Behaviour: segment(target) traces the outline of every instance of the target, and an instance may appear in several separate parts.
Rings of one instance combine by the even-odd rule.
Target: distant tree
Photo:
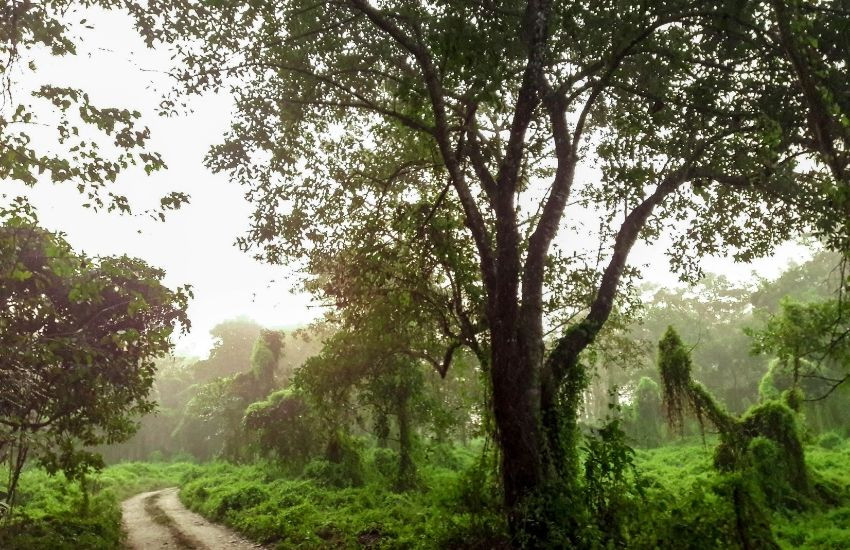
[[[101,464],[100,456],[84,449],[93,445],[123,441],[136,430],[135,418],[152,410],[154,406],[150,393],[155,374],[155,359],[171,350],[171,337],[177,323],[187,330],[189,325],[185,312],[190,294],[184,287],[173,291],[161,284],[165,273],[127,256],[94,258],[73,251],[63,237],[40,228],[30,208],[19,202],[12,209],[0,209],[0,347],[3,351],[0,365],[0,459],[9,464],[11,474],[6,492],[13,496],[21,469],[28,458],[36,458],[51,471],[61,470],[72,479]]]
[[[753,291],[752,285],[735,283],[722,276],[712,275],[704,278],[692,286],[668,289],[657,289],[644,304],[644,313],[641,321],[631,327],[631,337],[648,342],[659,341],[670,324],[676,326],[683,339],[691,343],[695,375],[722,402],[734,412],[743,412],[756,401],[759,381],[767,366],[765,360],[750,353],[751,340],[744,330],[754,322],[752,301]],[[655,365],[655,356],[648,350],[640,356],[643,368],[632,372],[632,378],[627,382],[633,385]]]
[[[321,353],[307,361],[296,374],[295,383],[310,397],[311,401],[324,416],[327,428],[326,457],[332,462],[337,462],[343,458],[338,451],[350,431],[355,410],[359,405],[368,408],[377,422],[374,429],[380,441],[386,442],[390,434],[389,417],[395,418],[395,439],[398,443],[399,457],[396,475],[396,486],[401,489],[411,488],[415,480],[415,468],[413,452],[417,419],[423,418],[424,376],[422,363],[408,355],[417,351],[410,342],[404,340],[411,326],[385,325],[377,316],[371,320],[373,331],[361,325],[358,331],[339,329],[327,342]]]
[[[774,280],[761,279],[758,286],[749,297],[757,316],[775,314],[779,312],[783,298],[805,303],[823,301],[836,298],[843,284],[842,277],[849,276],[842,267],[842,255],[829,250],[816,250],[810,259],[800,264],[791,264]]]
[[[657,383],[649,377],[642,377],[636,387],[630,409],[631,416],[630,421],[631,427],[630,431],[633,438],[640,444],[647,447],[653,447],[660,444],[662,436],[661,429],[663,424],[661,391]]]
[[[457,389],[482,398],[480,365],[489,360],[480,304],[480,288],[475,280],[470,245],[462,239],[462,222],[449,216],[432,214],[428,204],[394,201],[362,227],[353,229],[344,249],[318,251],[310,258],[307,288],[328,307],[328,320],[336,332],[326,340],[322,353],[307,361],[295,378],[328,418],[330,448],[335,447],[335,433],[346,430],[351,408],[359,405],[369,410],[373,430],[382,446],[391,438],[398,443],[399,460],[396,484],[400,489],[412,486],[414,478],[413,449],[417,434],[428,428],[445,436],[454,428],[450,424],[474,405],[457,403]],[[440,387],[456,357],[464,354],[465,367],[449,379],[451,387]],[[490,410],[480,401],[473,406],[488,418]],[[460,407],[462,411],[450,411],[451,406]]]
[[[219,323],[210,330],[210,334],[215,340],[208,357],[199,361],[192,365],[193,377],[196,382],[202,383],[218,377],[229,376],[245,371],[250,368],[251,355],[262,330],[261,326],[252,320],[241,318],[226,321]]]
[[[317,453],[321,440],[321,430],[317,416],[304,397],[291,388],[287,388],[272,393],[263,400],[252,403],[245,411],[243,421],[244,426],[254,437],[261,455],[270,455],[296,470]]]
[[[784,374],[790,377],[788,392],[801,392],[800,400],[824,400],[850,377],[850,308],[844,298],[805,304],[786,299],[781,302],[779,314],[769,318],[761,329],[748,331],[753,338],[753,352],[775,355],[778,363],[772,370],[775,379]]]
[[[251,451],[243,426],[243,418],[249,405],[262,400],[277,389],[275,371],[283,352],[283,336],[282,332],[263,329],[255,342],[250,361],[250,369],[225,377],[219,377],[198,385],[186,406],[180,424],[175,431],[176,435],[182,438],[192,453],[202,458],[208,458],[219,455],[230,460],[243,460],[249,458]]]
[[[135,461],[145,460],[152,456],[171,457],[184,450],[180,439],[173,436],[175,430],[179,424],[184,406],[191,397],[189,390],[193,384],[189,367],[196,359],[174,356],[160,357],[156,362],[156,374],[150,396],[156,403],[155,410],[139,419],[139,429],[127,440],[121,443],[99,446],[95,449],[102,455],[108,464],[126,460]]]

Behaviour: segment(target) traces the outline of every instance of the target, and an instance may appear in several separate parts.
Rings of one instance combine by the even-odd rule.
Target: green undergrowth
[[[680,541],[679,548],[726,548],[724,538],[730,532],[735,520],[728,496],[736,483],[746,483],[746,479],[718,475],[712,466],[716,438],[707,436],[705,444],[698,438],[690,438],[684,441],[649,450],[641,450],[636,453],[636,463],[650,487],[647,497],[655,513],[649,515],[646,532],[652,532],[657,540]],[[784,509],[769,510],[768,514],[776,542],[784,549],[817,550],[834,550],[850,548],[850,441],[842,440],[825,446],[815,444],[805,447],[806,461],[822,500],[804,510]],[[738,544],[730,539],[727,544]]]
[[[88,499],[77,484],[32,467],[23,475],[19,501],[11,522],[0,527],[0,549],[113,549],[121,547],[120,501],[132,494],[179,484],[183,503],[213,521],[226,524],[257,541],[281,549],[366,548],[459,548],[509,548],[499,508],[492,463],[481,464],[481,448],[437,447],[421,457],[414,490],[395,492],[393,474],[397,456],[387,448],[363,450],[360,485],[346,487],[339,476],[320,477],[326,469],[315,465],[298,476],[270,462],[238,465],[217,461],[200,465],[184,463],[129,463],[113,466],[90,478]],[[622,527],[622,548],[703,550],[741,547],[735,532],[736,516],[732,501],[753,480],[739,474],[719,474],[712,464],[716,438],[709,435],[704,441],[697,437],[634,453],[644,500],[622,503],[632,510],[619,510]],[[815,442],[805,448],[813,483],[823,498],[804,509],[765,509],[775,539],[782,549],[825,550],[850,548],[850,440]]]
[[[109,467],[88,479],[86,493],[79,483],[67,481],[62,474],[50,475],[42,469],[33,467],[23,472],[14,509],[8,521],[0,524],[0,548],[20,550],[112,550],[121,547],[122,539],[120,501],[136,493],[176,485],[184,474],[194,466],[186,463],[125,463]]]
[[[482,475],[474,453],[460,449],[444,452],[442,462],[435,460],[419,469],[417,489],[404,493],[393,492],[390,477],[382,473],[387,457],[373,449],[364,460],[365,485],[345,488],[306,474],[296,478],[269,463],[245,465],[212,462],[189,471],[183,479],[181,498],[186,505],[210,519],[228,525],[255,540],[280,549],[369,548],[507,548],[508,544],[492,485],[492,472]],[[705,440],[692,438],[651,450],[637,450],[635,458],[643,493],[643,503],[625,503],[632,511],[621,510],[623,523],[621,543],[631,549],[687,549],[700,550],[741,548],[734,499],[752,492],[752,478],[741,474],[719,474],[712,464],[716,438],[708,435]],[[834,500],[821,502],[803,511],[792,509],[771,509],[762,503],[755,503],[766,515],[749,521],[768,521],[781,548],[824,549],[850,548],[850,498],[846,497],[850,480],[850,444],[844,441],[829,448],[813,444],[805,449],[815,485],[827,487]],[[307,474],[318,468],[305,468]]]
[[[850,548],[850,440],[844,440],[840,443],[831,442],[828,449],[819,444],[806,447],[806,460],[815,475],[815,483],[837,493],[833,506],[826,505],[807,512],[794,515],[779,515],[774,521],[775,531],[783,548],[789,549],[820,550],[841,550]]]
[[[197,468],[185,477],[180,496],[187,506],[214,521],[226,524],[255,540],[282,549],[355,548],[506,548],[503,521],[496,509],[490,474],[482,474],[474,452],[463,449],[445,449],[418,470],[416,489],[404,492],[392,491],[393,480],[382,463],[386,461],[384,450],[373,450],[367,454],[364,467],[365,483],[357,487],[336,487],[319,479],[306,477],[296,478],[288,477],[270,464],[239,465],[216,463]]]

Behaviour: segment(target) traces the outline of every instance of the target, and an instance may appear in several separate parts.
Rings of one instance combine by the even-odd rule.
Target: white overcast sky
[[[191,194],[191,204],[169,215],[167,222],[156,222],[145,217],[93,212],[82,207],[83,200],[73,187],[45,183],[29,188],[6,183],[0,191],[8,196],[26,195],[37,208],[43,226],[65,232],[73,247],[92,255],[125,254],[140,257],[167,271],[167,285],[192,284],[195,296],[188,311],[194,327],[190,335],[178,339],[177,353],[203,356],[212,342],[207,332],[220,321],[244,315],[266,326],[286,327],[306,323],[320,315],[307,296],[290,291],[296,285],[287,268],[260,264],[234,246],[235,239],[245,231],[251,209],[238,186],[228,183],[226,176],[211,174],[201,162],[208,147],[216,142],[228,126],[231,105],[228,97],[203,97],[190,102],[193,113],[176,118],[159,118],[154,111],[169,83],[163,72],[169,67],[169,53],[164,50],[147,50],[125,15],[100,13],[88,16],[95,29],[88,31],[76,57],[57,60],[43,57],[39,63],[40,76],[53,83],[86,89],[96,104],[138,109],[152,132],[152,148],[162,154],[169,169],[149,177],[139,170],[123,174],[116,188],[140,205],[173,190]],[[723,272],[732,279],[746,279],[754,269],[764,276],[776,276],[790,259],[801,261],[808,255],[803,247],[787,244],[775,256],[749,265],[736,265],[723,258],[707,258],[702,264],[707,271]],[[676,277],[670,273],[662,248],[639,245],[633,253],[633,263],[647,266],[644,271],[647,280],[661,284],[674,284]]]

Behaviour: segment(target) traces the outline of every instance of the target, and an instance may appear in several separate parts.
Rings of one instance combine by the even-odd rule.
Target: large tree
[[[245,245],[258,245],[270,261],[309,257],[342,247],[350,233],[394,203],[430,202],[429,212],[448,212],[462,220],[474,249],[482,318],[486,324],[493,411],[498,433],[505,500],[517,529],[523,526],[522,501],[550,483],[569,488],[577,479],[575,413],[586,375],[579,356],[593,342],[612,312],[631,248],[638,239],[673,234],[672,264],[693,276],[699,254],[731,249],[740,261],[765,253],[789,234],[812,226],[831,236],[834,247],[846,243],[846,121],[847,81],[840,77],[849,54],[842,33],[850,19],[845,11],[807,2],[658,1],[654,2],[444,1],[427,2],[346,0],[319,2],[293,0],[281,2],[152,2],[149,11],[138,12],[140,27],[149,40],[171,41],[184,64],[178,75],[187,93],[229,89],[235,97],[234,123],[224,142],[210,151],[208,163],[245,186],[257,209]],[[566,287],[575,273],[590,273],[594,290],[581,314],[565,325],[550,347],[544,344],[547,289]],[[579,215],[565,215],[572,200],[598,216],[595,230],[579,227]],[[596,161],[602,175],[577,178],[578,169]],[[561,255],[552,246],[559,231],[566,245]]]
[[[51,470],[63,470],[70,477],[82,474],[102,461],[85,447],[124,441],[136,430],[135,417],[152,411],[155,405],[149,395],[156,370],[154,360],[172,350],[171,334],[178,325],[189,329],[185,311],[189,296],[187,289],[170,290],[161,283],[165,273],[131,257],[92,258],[73,251],[63,237],[38,227],[31,209],[19,202],[12,209],[0,209],[0,349],[4,350],[0,359],[0,461],[8,461],[10,474],[6,493],[13,496],[19,472],[28,458],[37,458]]]

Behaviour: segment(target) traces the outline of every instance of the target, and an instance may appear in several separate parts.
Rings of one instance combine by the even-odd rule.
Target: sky
[[[165,283],[173,287],[191,283],[195,295],[188,312],[193,325],[191,334],[177,338],[176,354],[204,356],[213,342],[208,331],[221,321],[243,316],[269,327],[293,327],[316,319],[322,311],[306,295],[297,291],[296,275],[287,267],[262,264],[236,248],[234,240],[246,230],[251,209],[238,185],[228,183],[226,175],[213,174],[203,166],[203,156],[227,128],[232,105],[228,96],[207,96],[190,100],[191,113],[167,119],[156,115],[156,108],[168,87],[169,54],[165,49],[148,50],[133,30],[130,19],[117,13],[86,14],[95,28],[85,32],[77,57],[58,59],[38,57],[39,75],[54,83],[87,89],[94,103],[138,109],[152,132],[151,149],[161,153],[169,169],[147,177],[141,170],[125,172],[112,190],[126,194],[134,205],[141,208],[171,191],[183,191],[191,196],[190,204],[168,215],[166,222],[157,222],[146,217],[94,212],[81,206],[84,201],[72,186],[40,183],[30,188],[4,182],[0,192],[9,197],[24,194],[37,209],[42,226],[64,232],[72,246],[91,255],[126,254],[142,258],[167,272]],[[725,258],[707,258],[701,263],[706,271],[722,272],[733,280],[746,280],[754,270],[767,277],[775,277],[790,260],[803,261],[808,253],[805,247],[791,243],[780,248],[772,258],[766,258],[749,265],[735,264]],[[632,263],[643,267],[646,280],[661,285],[677,284],[660,247],[638,244],[632,254]],[[21,81],[22,88],[35,83]]]
[[[37,209],[41,224],[49,229],[64,231],[72,246],[91,255],[129,254],[167,271],[166,284],[172,287],[191,283],[195,296],[188,311],[193,326],[190,335],[178,338],[176,353],[203,357],[212,343],[209,330],[223,320],[244,316],[270,327],[285,327],[304,324],[319,316],[317,308],[310,307],[310,297],[290,291],[297,286],[289,269],[259,263],[234,246],[235,239],[246,230],[251,209],[238,186],[229,183],[226,176],[213,174],[202,165],[205,152],[228,127],[230,107],[229,97],[207,96],[190,102],[192,113],[174,118],[157,117],[156,108],[170,83],[164,72],[169,66],[169,52],[148,50],[134,32],[129,19],[119,14],[87,15],[95,28],[87,32],[76,57],[52,59],[48,56],[38,56],[39,75],[52,83],[84,88],[95,104],[138,109],[151,131],[151,149],[161,153],[169,169],[148,177],[141,169],[124,172],[111,190],[125,194],[142,210],[170,191],[183,191],[190,195],[190,204],[168,215],[164,223],[145,217],[93,211],[81,206],[85,202],[72,185],[55,185],[45,182],[30,188],[4,182],[0,192],[10,197],[24,194]],[[20,88],[34,84],[21,81]]]

